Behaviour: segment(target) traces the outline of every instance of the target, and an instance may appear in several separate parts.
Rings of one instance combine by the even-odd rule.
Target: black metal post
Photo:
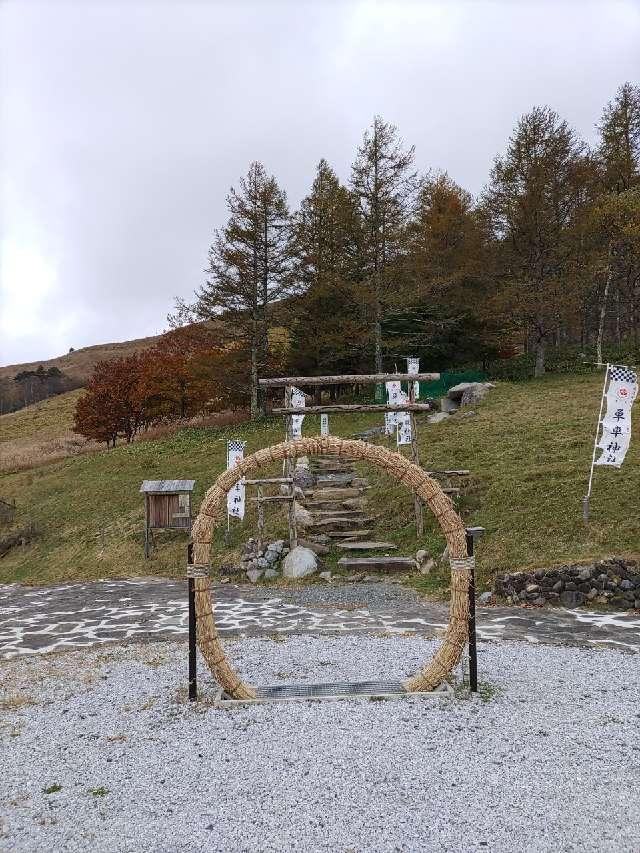
[[[477,665],[476,619],[475,608],[475,574],[474,569],[472,566],[469,587],[469,604],[468,627],[469,669],[469,683],[471,692],[478,692]],[[467,528],[466,535],[467,552],[470,557],[474,555],[474,533],[479,529],[475,528]]]
[[[195,578],[188,576],[188,683],[188,697],[190,701],[197,701],[197,668],[196,645],[196,623],[195,600]],[[189,566],[193,564],[193,543],[189,543],[187,561]]]

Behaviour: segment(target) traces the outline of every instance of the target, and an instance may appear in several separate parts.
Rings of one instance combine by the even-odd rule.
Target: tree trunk
[[[374,332],[374,373],[382,373],[382,310],[379,297],[377,281],[376,282],[376,298],[375,309]]]
[[[602,364],[602,354],[604,333],[607,305],[610,288],[613,275],[613,266],[611,262],[611,250],[609,256],[609,262],[604,290],[600,306],[598,331],[596,347],[596,361]]]
[[[534,376],[537,378],[542,377],[545,373],[546,341],[544,335],[539,335],[536,340],[535,345],[535,365]]]
[[[257,346],[254,340],[251,346],[251,387],[250,410],[250,415],[251,419],[255,419],[259,417],[260,411],[259,411],[258,358]]]

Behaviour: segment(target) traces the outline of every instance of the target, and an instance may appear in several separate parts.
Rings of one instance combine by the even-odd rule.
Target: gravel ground
[[[368,582],[350,583],[310,584],[294,588],[282,587],[274,589],[274,595],[300,607],[311,608],[359,607],[372,610],[383,609],[390,606],[399,607],[412,607],[421,601],[415,590],[403,586],[398,583],[381,582]]]
[[[4,851],[257,851],[532,851],[638,851],[640,834],[640,700],[637,654],[510,643],[480,645],[480,664],[485,698],[370,700],[262,705],[216,710],[206,700],[194,707],[184,701],[186,644],[167,642],[16,659],[1,664],[0,768],[0,849]],[[434,643],[414,636],[296,636],[279,643],[266,637],[229,641],[230,655],[248,679],[262,684],[397,676],[412,672],[429,654]]]

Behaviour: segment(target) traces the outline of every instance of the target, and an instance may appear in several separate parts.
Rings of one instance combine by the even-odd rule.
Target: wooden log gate
[[[439,373],[390,373],[386,374],[346,375],[299,377],[283,377],[264,379],[259,379],[259,386],[264,389],[269,388],[284,388],[284,407],[272,409],[272,413],[283,415],[285,419],[285,436],[287,441],[292,441],[292,419],[293,415],[343,413],[348,412],[409,412],[411,422],[411,460],[415,465],[420,465],[415,413],[431,411],[431,405],[415,402],[415,383],[422,381],[435,381],[441,378]],[[409,402],[403,405],[377,404],[345,404],[317,405],[301,408],[291,406],[292,391],[294,387],[317,387],[348,385],[369,385],[400,381],[408,383],[409,393]],[[424,532],[423,505],[418,495],[414,493],[414,510],[417,536],[422,536]],[[295,460],[290,458],[285,461],[285,477],[292,477]],[[293,499],[289,511],[290,523],[296,512]],[[293,484],[290,491],[293,495]]]

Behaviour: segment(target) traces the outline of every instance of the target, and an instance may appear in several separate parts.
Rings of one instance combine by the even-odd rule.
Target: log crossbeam
[[[291,415],[322,414],[326,413],[331,414],[358,412],[429,412],[433,410],[431,404],[425,403],[409,403],[400,405],[378,404],[340,404],[321,406],[309,406],[301,408],[273,408],[270,412],[274,415]]]
[[[259,386],[265,388],[318,386],[339,385],[356,385],[375,384],[396,381],[406,382],[425,381],[436,381],[440,379],[440,373],[420,373],[414,374],[398,373],[390,374],[349,375],[329,376],[299,377],[283,377],[263,379],[258,380]]]

